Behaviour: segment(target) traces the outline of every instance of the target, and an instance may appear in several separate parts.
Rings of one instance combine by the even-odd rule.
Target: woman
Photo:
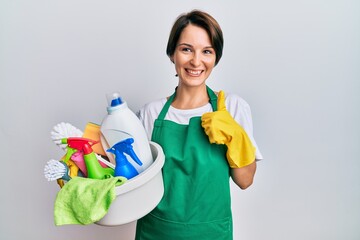
[[[174,24],[170,34],[167,49],[167,54],[175,66],[178,85],[173,96],[146,104],[139,112],[139,116],[148,134],[149,139],[160,144],[165,152],[165,163],[163,169],[163,173],[165,193],[161,201],[153,211],[137,222],[136,240],[145,240],[210,239],[219,240],[232,239],[232,224],[229,177],[243,190],[252,184],[256,168],[255,159],[262,159],[261,155],[252,136],[252,124],[250,108],[246,102],[235,94],[229,94],[225,97],[222,91],[217,94],[206,85],[206,80],[222,56],[223,40],[221,28],[213,17],[202,11],[195,10],[189,13],[180,15]]]

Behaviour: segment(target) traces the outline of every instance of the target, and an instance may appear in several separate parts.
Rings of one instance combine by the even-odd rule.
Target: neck
[[[204,106],[205,105],[209,102],[209,99],[205,83],[204,85],[193,87],[189,87],[181,85],[179,85],[176,92],[176,96],[172,104],[172,106],[178,109],[192,109]]]

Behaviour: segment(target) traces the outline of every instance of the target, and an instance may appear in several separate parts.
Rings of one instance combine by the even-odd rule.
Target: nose
[[[194,67],[200,66],[199,65],[201,64],[201,54],[196,52],[194,52],[193,56],[192,54],[192,58],[190,62]]]

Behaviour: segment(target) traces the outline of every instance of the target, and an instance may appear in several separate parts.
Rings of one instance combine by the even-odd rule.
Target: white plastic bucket
[[[113,226],[125,224],[138,220],[154,209],[160,201],[164,193],[163,179],[161,170],[164,164],[165,158],[161,146],[154,142],[150,142],[151,151],[154,161],[148,168],[137,176],[129,180],[122,185],[115,188],[116,194],[117,195],[110,207],[107,214],[95,224],[106,226]]]

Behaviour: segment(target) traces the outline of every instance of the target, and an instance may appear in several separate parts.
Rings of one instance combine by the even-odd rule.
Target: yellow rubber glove
[[[244,129],[237,123],[226,109],[224,92],[220,91],[218,95],[218,110],[214,112],[211,112],[203,114],[201,119],[202,121],[202,126],[209,138],[210,143],[223,144],[227,145],[227,151],[226,156],[229,164],[231,168],[238,168],[246,166],[254,162],[255,160],[255,148],[252,143]]]

